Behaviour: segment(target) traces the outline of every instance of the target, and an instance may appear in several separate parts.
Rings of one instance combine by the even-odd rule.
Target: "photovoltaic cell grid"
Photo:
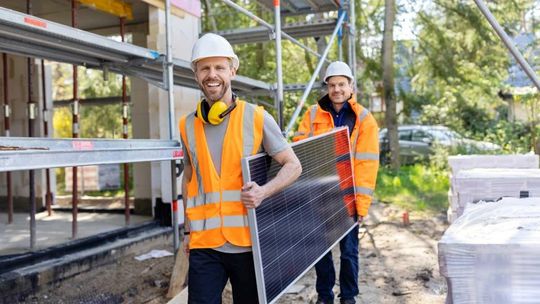
[[[260,303],[273,303],[291,285],[305,273],[345,235],[356,223],[355,217],[354,187],[347,129],[343,128],[332,132],[296,143],[292,146],[303,167],[303,173],[296,182],[284,190],[264,200],[258,208],[249,210],[249,217]],[[245,183],[250,180],[262,185],[273,178],[281,168],[269,155],[263,154],[244,159],[243,166]]]

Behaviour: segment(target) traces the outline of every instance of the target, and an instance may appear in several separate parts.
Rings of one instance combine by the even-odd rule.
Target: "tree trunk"
[[[397,128],[397,120],[396,105],[394,83],[394,67],[393,63],[394,59],[393,52],[393,30],[396,12],[395,0],[385,0],[385,15],[384,24],[383,45],[383,49],[382,53],[383,57],[383,75],[384,101],[386,106],[385,121],[388,133],[390,160],[391,167],[396,170],[400,168],[399,151],[399,144]]]

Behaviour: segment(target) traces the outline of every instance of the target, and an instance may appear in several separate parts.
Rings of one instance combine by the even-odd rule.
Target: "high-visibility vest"
[[[358,215],[366,216],[372,200],[373,193],[375,188],[377,173],[379,165],[379,151],[378,128],[377,122],[370,112],[361,105],[352,100],[347,101],[350,105],[356,116],[356,121],[353,129],[350,135],[351,151],[353,159],[354,191],[356,194],[356,207]],[[310,107],[304,115],[299,127],[293,139],[295,141],[328,132],[335,128],[333,118],[331,113],[322,109],[318,104]]]
[[[227,242],[237,246],[251,246],[251,242],[246,208],[241,201],[241,189],[243,184],[241,158],[258,153],[261,146],[263,137],[264,109],[237,99],[237,107],[231,112],[223,143],[221,169],[221,174],[218,174],[214,166],[205,136],[203,122],[195,116],[195,113],[182,117],[179,124],[180,133],[191,161],[192,175],[191,179],[187,184],[187,193],[182,194],[187,203],[186,213],[190,226],[190,248],[214,248],[222,246]]]

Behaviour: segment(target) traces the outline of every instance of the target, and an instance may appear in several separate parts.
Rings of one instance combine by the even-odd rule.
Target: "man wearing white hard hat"
[[[301,174],[301,164],[282,134],[274,118],[262,108],[238,99],[231,89],[231,81],[235,76],[240,62],[229,42],[217,34],[205,34],[193,46],[191,65],[197,82],[204,96],[193,113],[181,118],[179,126],[184,154],[184,172],[182,186],[185,215],[185,225],[184,250],[189,253],[188,298],[189,304],[221,304],[222,292],[229,279],[231,283],[234,303],[249,304],[258,303],[258,297],[247,214],[247,209],[259,206],[263,200],[292,183]],[[282,167],[275,178],[262,185],[252,182],[243,185],[241,159],[263,151],[273,157]]]
[[[307,110],[294,137],[295,141],[327,132],[337,127],[345,126],[349,129],[353,167],[356,212],[352,211],[360,223],[367,214],[371,202],[376,180],[379,163],[378,127],[376,121],[369,111],[354,100],[354,77],[348,65],[343,62],[337,61],[331,63],[327,68],[324,80],[327,86],[328,93]],[[355,298],[358,294],[358,274],[359,270],[358,257],[358,226],[357,226],[340,241],[340,303],[345,304],[355,303]],[[336,277],[331,251],[316,264],[316,271],[317,277],[316,288],[318,295],[317,303],[324,304],[334,302],[334,294],[332,290],[335,284]]]

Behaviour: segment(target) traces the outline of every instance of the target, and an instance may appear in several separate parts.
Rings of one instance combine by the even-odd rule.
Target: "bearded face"
[[[195,77],[200,88],[203,92],[207,100],[210,104],[223,99],[226,93],[230,91],[231,85],[231,81],[236,74],[236,70],[233,68],[229,59],[225,57],[210,57],[199,60],[196,65]]]

